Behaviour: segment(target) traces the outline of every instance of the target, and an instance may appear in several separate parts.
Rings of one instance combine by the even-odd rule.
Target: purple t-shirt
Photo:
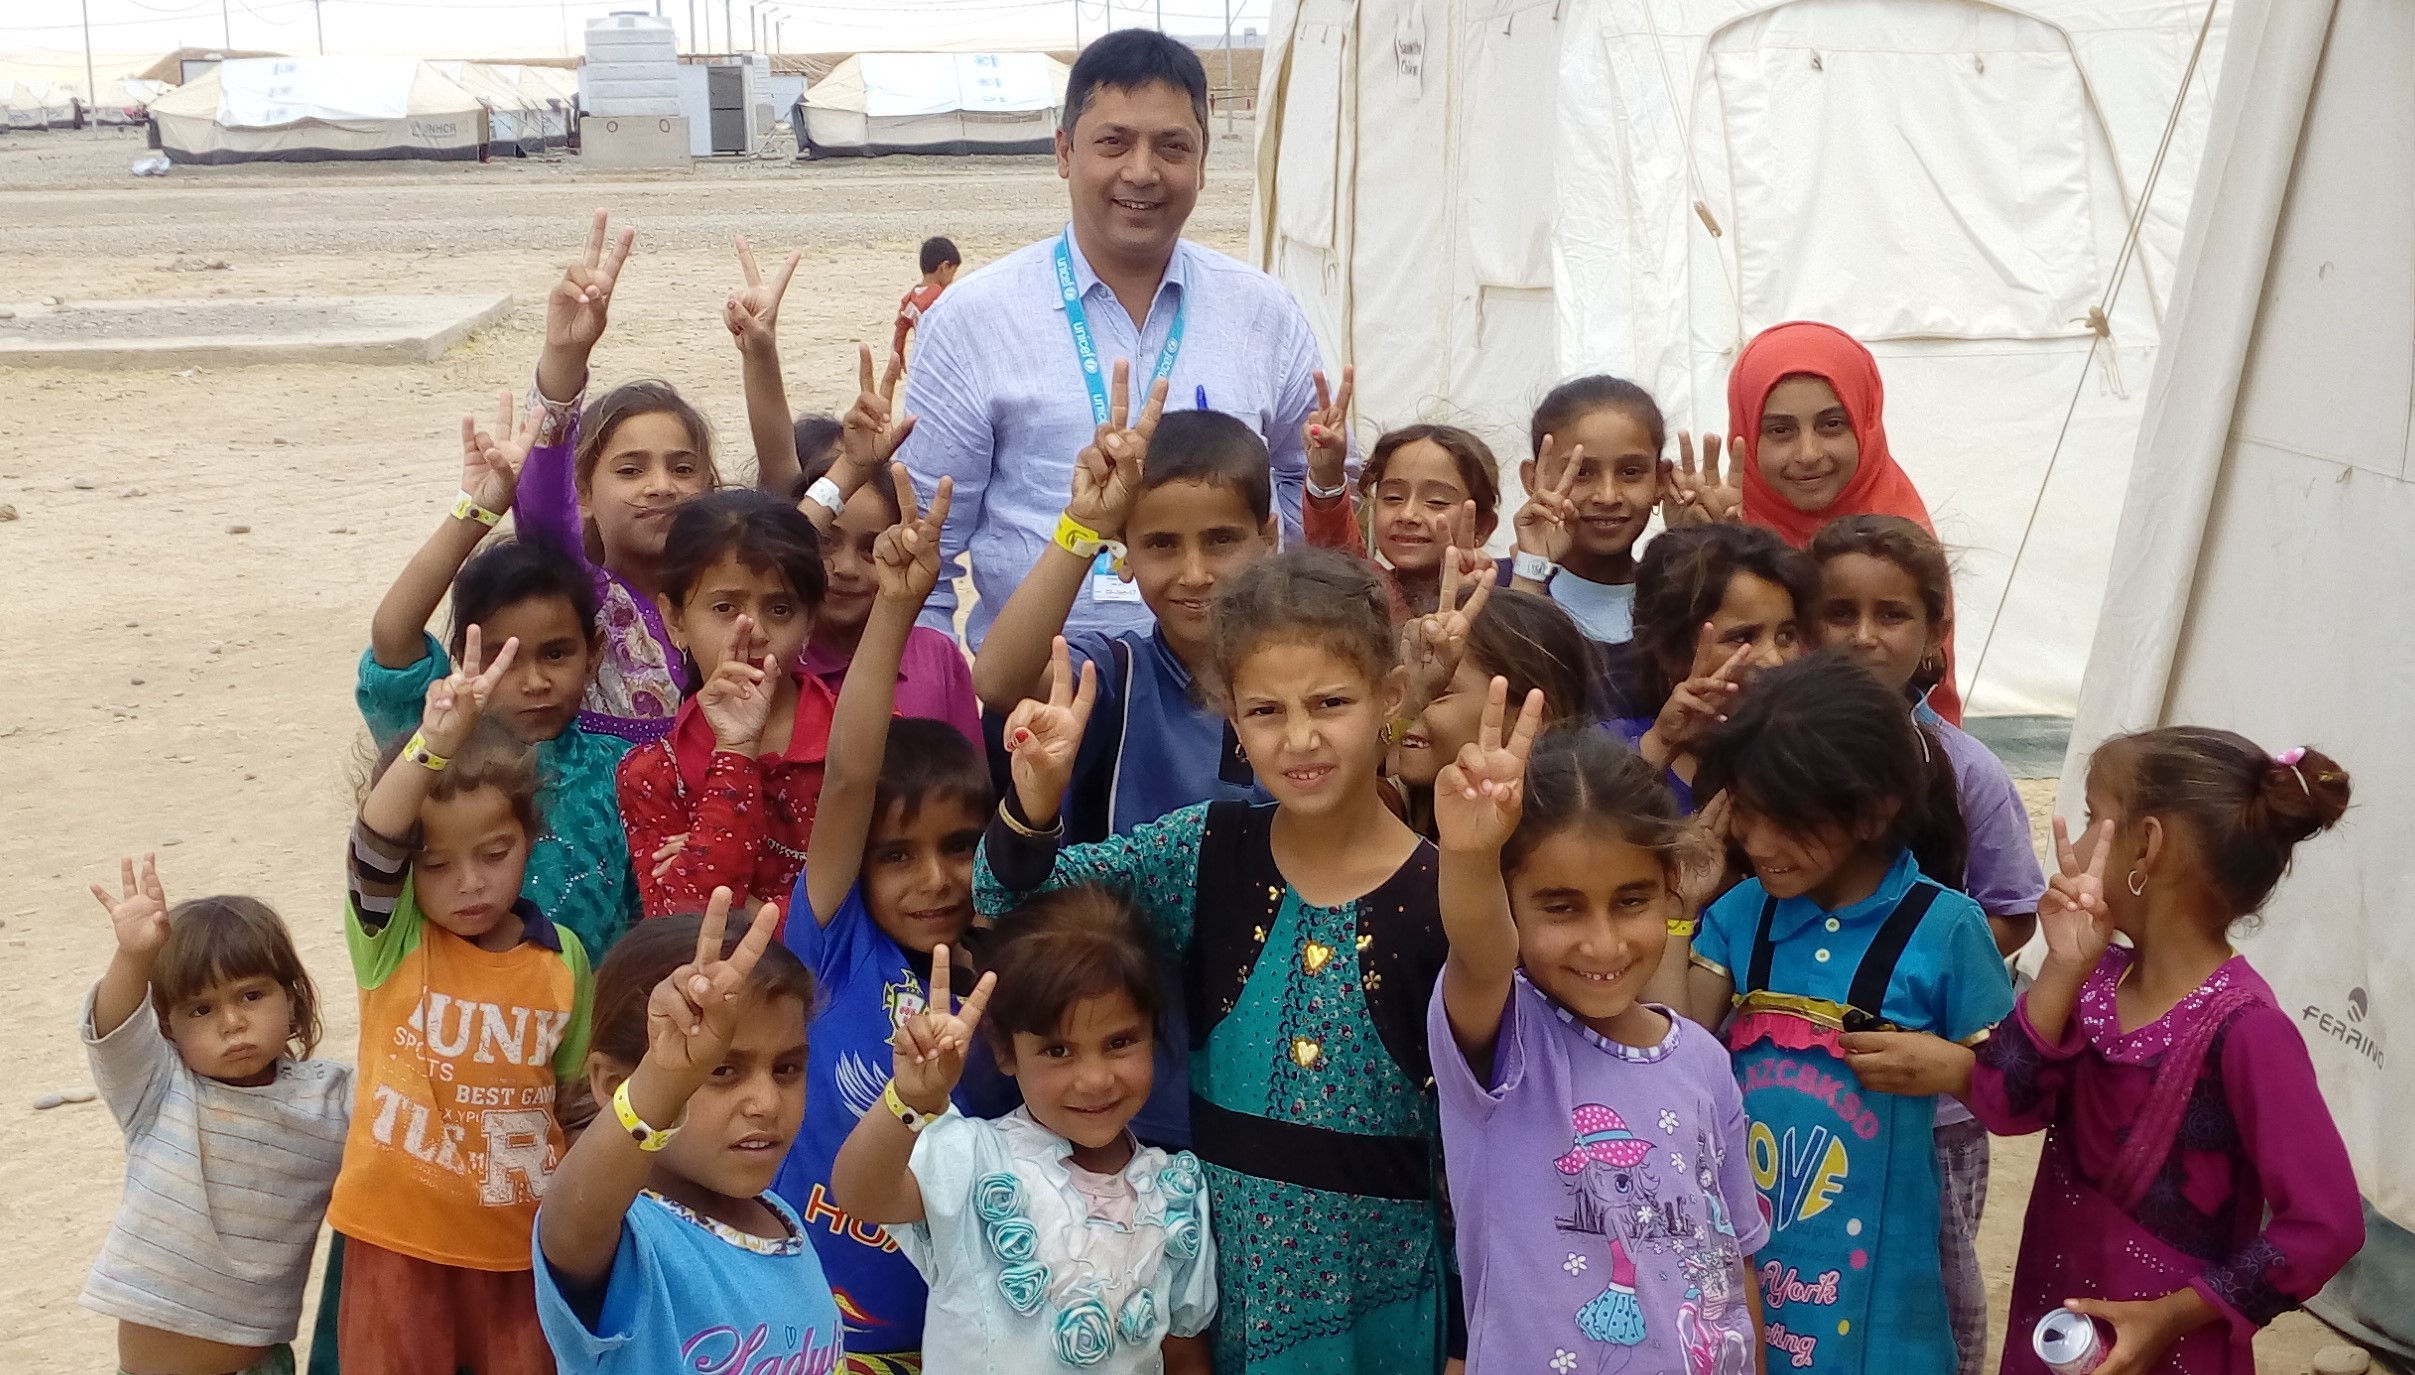
[[[1959,800],[1969,838],[1969,853],[1962,888],[1990,917],[2035,913],[2046,887],[2039,859],[2033,847],[2029,817],[2015,785],[2001,761],[1979,740],[1957,727],[1924,713],[1920,720],[1943,745],[1955,775]]]
[[[980,709],[962,649],[948,635],[919,624],[909,632],[902,654],[894,698],[896,714],[901,717],[940,720],[956,727],[977,749],[983,745]],[[850,660],[817,641],[809,641],[804,652],[804,671],[819,677],[834,694],[840,692]]]
[[[1439,985],[1429,1007],[1428,1025],[1469,1322],[1468,1364],[1471,1371],[1753,1371],[1754,1339],[1744,1262],[1769,1236],[1751,1172],[1742,1099],[1725,1050],[1709,1032],[1663,1008],[1671,1029],[1660,1045],[1645,1049],[1611,1043],[1567,1014],[1519,974],[1503,1017],[1489,1084],[1478,1079],[1455,1044]]]

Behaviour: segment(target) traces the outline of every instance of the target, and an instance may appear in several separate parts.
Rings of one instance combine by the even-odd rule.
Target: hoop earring
[[[2141,869],[2133,868],[2128,874],[2126,886],[2133,896],[2143,896],[2146,885],[2146,879]]]

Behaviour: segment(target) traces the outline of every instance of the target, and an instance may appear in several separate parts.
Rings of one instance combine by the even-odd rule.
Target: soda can
[[[2090,1375],[2104,1362],[2107,1352],[2093,1318],[2058,1307],[2045,1314],[2034,1329],[2033,1348],[2038,1357],[2054,1375]]]

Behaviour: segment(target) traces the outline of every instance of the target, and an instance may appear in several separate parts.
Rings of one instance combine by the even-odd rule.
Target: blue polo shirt
[[[1920,922],[1896,967],[1880,1008],[1882,1018],[1898,1026],[1965,1042],[2003,1019],[2013,1009],[2012,991],[1983,910],[1967,896],[1941,884],[1942,890]],[[1773,916],[1769,987],[1774,992],[1844,1003],[1862,957],[1904,894],[1923,877],[1908,848],[1900,852],[1872,896],[1831,912],[1805,896],[1780,901]],[[1757,877],[1739,884],[1704,912],[1692,957],[1741,982],[1749,966],[1766,893]]]

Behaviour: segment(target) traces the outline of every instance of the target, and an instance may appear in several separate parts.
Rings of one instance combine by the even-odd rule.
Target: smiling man
[[[1305,467],[1302,428],[1314,404],[1315,339],[1300,305],[1272,277],[1180,237],[1205,181],[1208,144],[1205,72],[1192,49],[1155,31],[1134,29],[1112,33],[1087,47],[1072,67],[1056,142],[1057,169],[1069,188],[1071,219],[1065,231],[1009,255],[959,281],[921,321],[910,403],[919,423],[899,455],[925,494],[944,476],[955,480],[955,507],[941,543],[952,572],[969,553],[978,599],[966,635],[976,649],[997,612],[1059,532],[1076,456],[1109,412],[1114,362],[1128,358],[1136,411],[1156,377],[1169,380],[1169,408],[1205,407],[1238,416],[1267,444],[1277,510],[1288,540],[1297,541]],[[1115,578],[1102,555],[1067,621],[1067,633],[1147,629],[1149,614],[1132,585]],[[924,623],[951,630],[957,600],[945,581],[927,604]]]

